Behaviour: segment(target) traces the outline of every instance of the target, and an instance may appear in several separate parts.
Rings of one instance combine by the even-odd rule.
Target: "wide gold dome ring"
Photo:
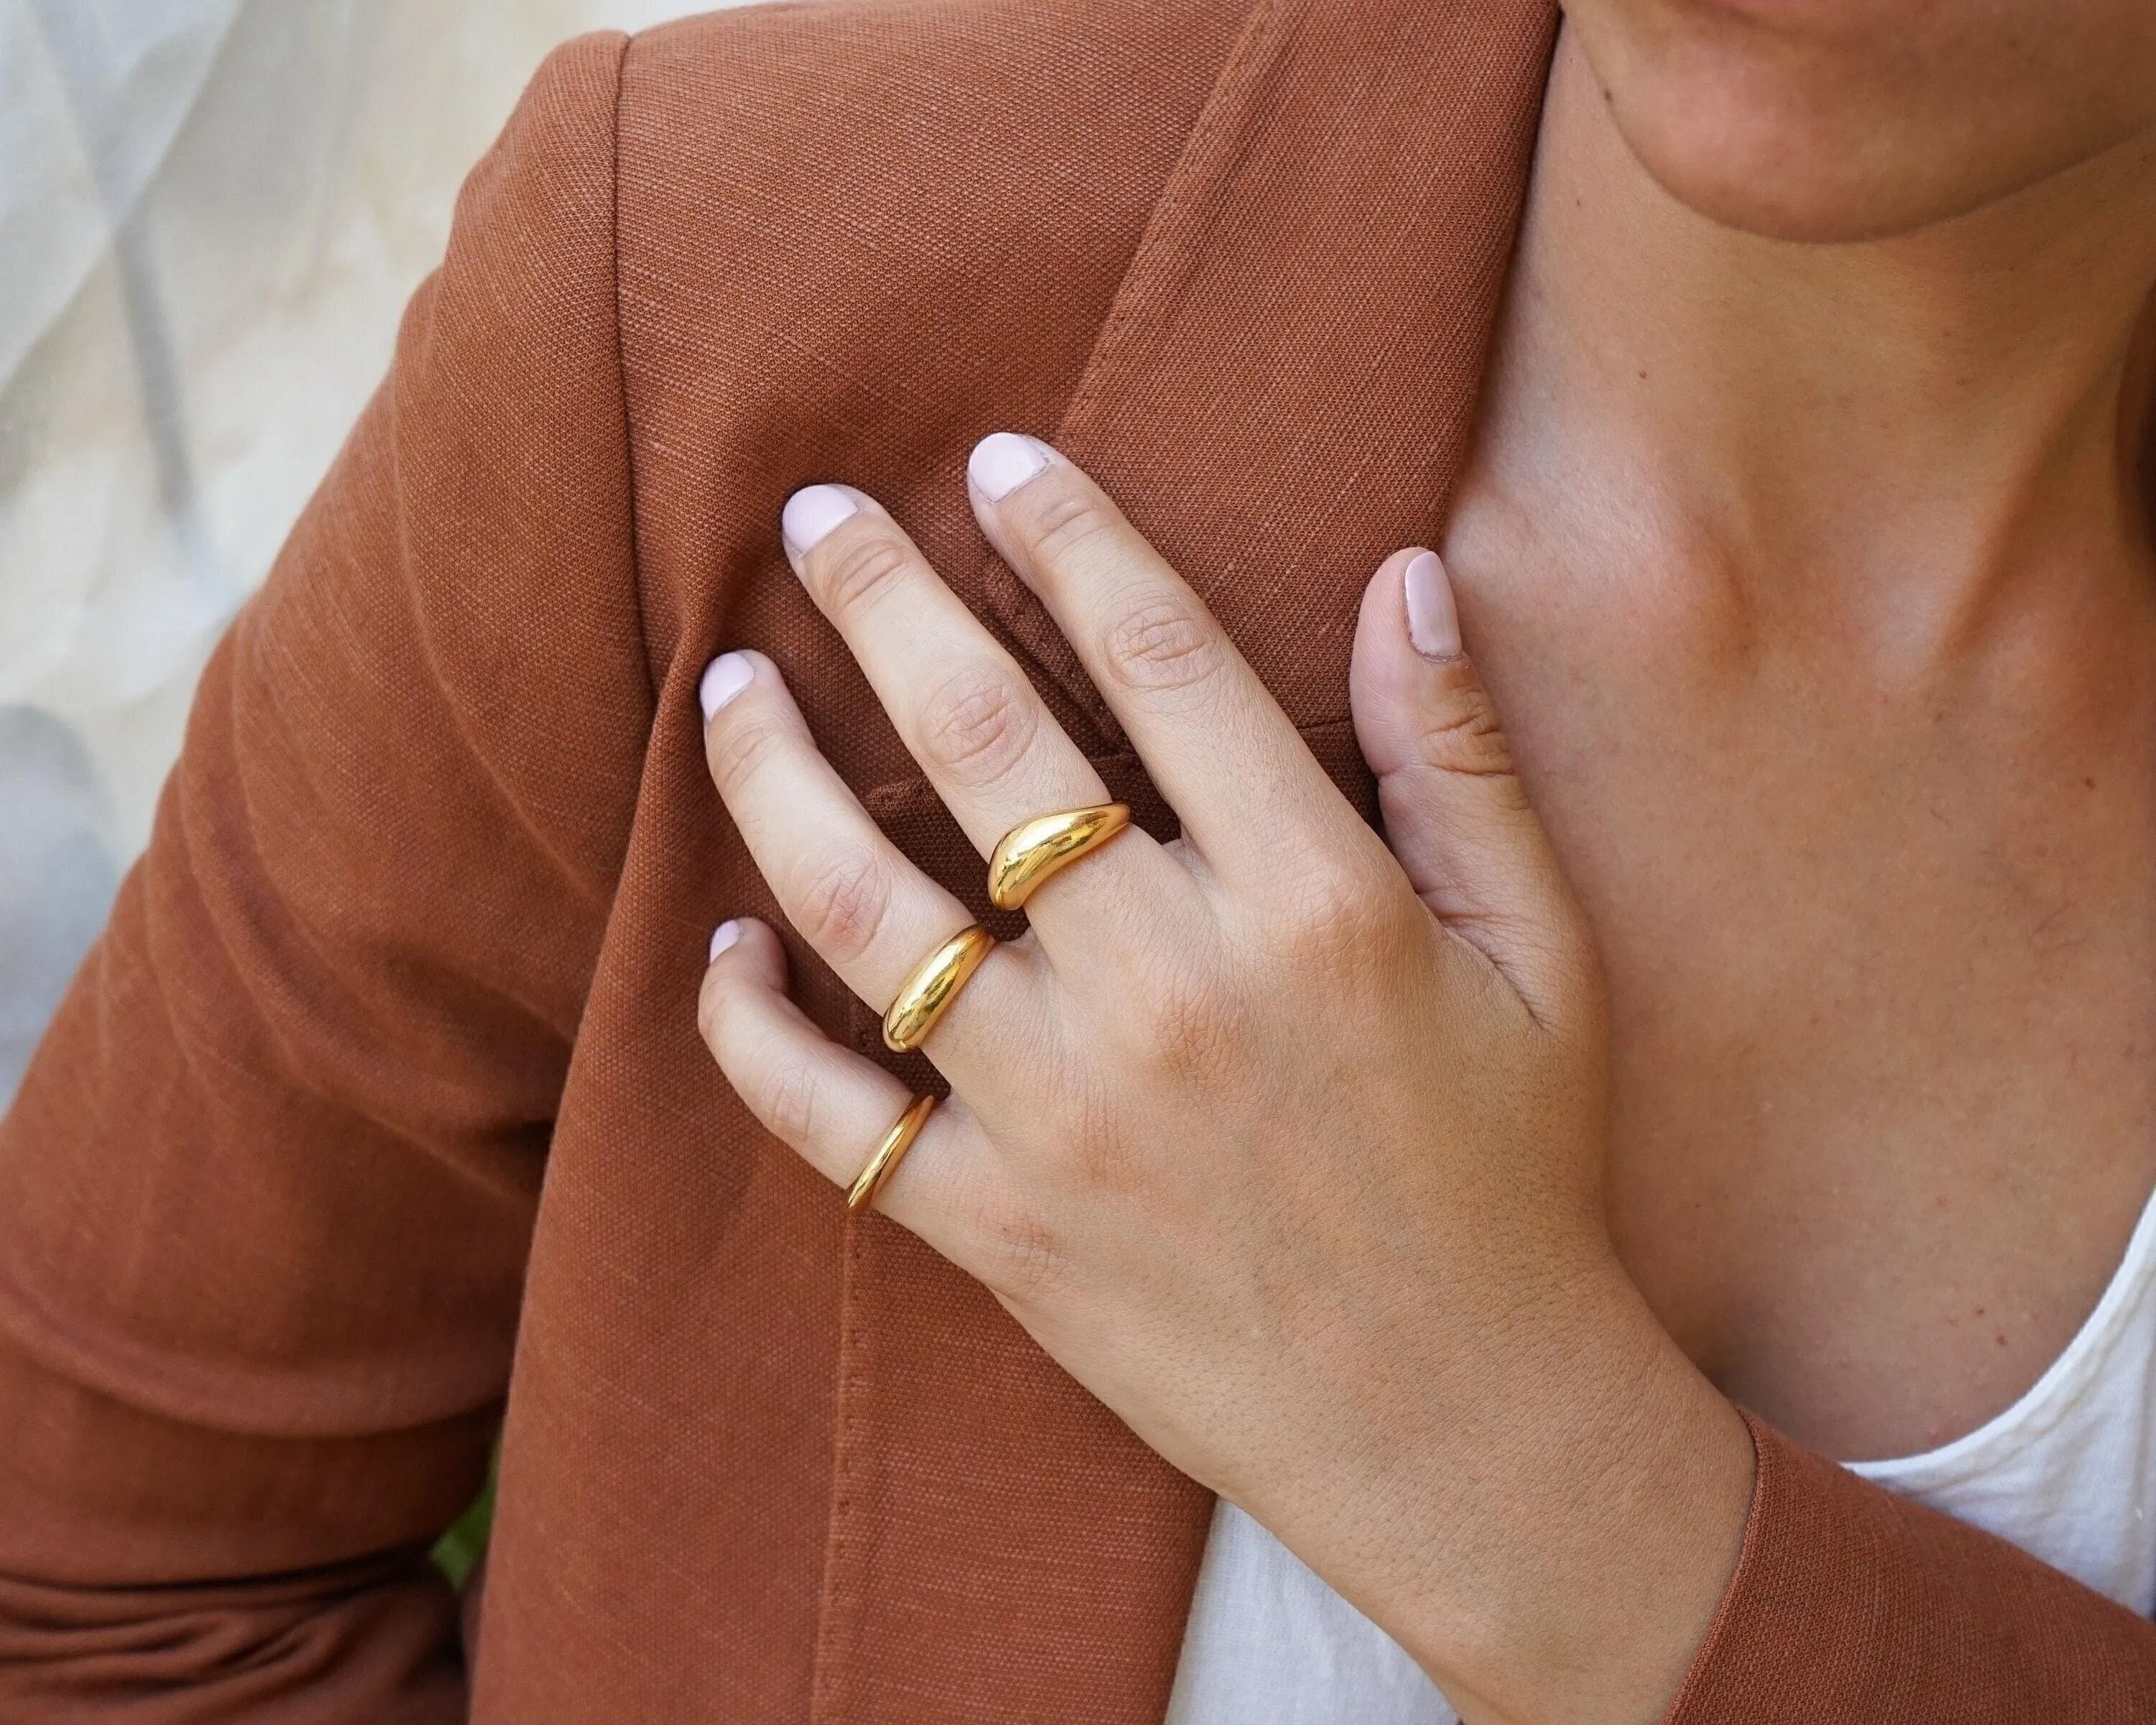
[[[924,958],[902,983],[883,1019],[883,1038],[888,1048],[906,1053],[918,1048],[995,945],[994,938],[977,923],[960,931]]]
[[[1019,909],[1041,884],[1069,864],[1104,845],[1131,825],[1131,809],[1127,803],[1117,803],[1050,814],[1029,820],[1007,832],[995,847],[989,861],[988,889],[992,902],[1000,910]]]

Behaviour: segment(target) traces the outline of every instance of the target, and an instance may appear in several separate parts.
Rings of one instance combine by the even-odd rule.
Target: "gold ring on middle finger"
[[[900,988],[883,1019],[883,1040],[893,1051],[909,1052],[920,1046],[997,942],[976,923],[952,936],[917,964]]]
[[[991,901],[1000,910],[1019,909],[1040,885],[1062,868],[1106,845],[1130,825],[1131,810],[1127,803],[1116,803],[1059,812],[1037,817],[1011,829],[998,842],[990,857],[988,886]]]

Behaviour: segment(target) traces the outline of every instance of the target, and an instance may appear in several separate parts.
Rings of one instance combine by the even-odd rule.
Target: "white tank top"
[[[2156,1609],[2156,1197],[2152,1198],[2100,1302],[2065,1351],[2018,1402],[1968,1435],[1922,1455],[1850,1464],[1851,1471],[1888,1489],[1997,1534],[2145,1617]],[[1224,1502],[1216,1507],[1165,1725],[1453,1725],[1456,1716],[1411,1658],[1245,1513]]]

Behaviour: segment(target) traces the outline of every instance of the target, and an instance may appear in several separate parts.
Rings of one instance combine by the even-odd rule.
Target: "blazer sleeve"
[[[2015,1725],[2041,1719],[2061,1725],[2120,1725],[2156,1720],[2156,1627],[2005,1541],[1895,1495],[1799,1446],[1748,1413],[1758,1460],[1754,1500],[1737,1570],[1666,1725],[1825,1725],[1825,1722],[1940,1722],[1940,1725]]]
[[[427,1563],[428,1547],[480,1486],[507,1383],[523,1271],[549,1130],[626,844],[653,706],[638,602],[614,285],[614,109],[624,38],[592,37],[556,52],[461,194],[447,259],[406,314],[392,369],[275,564],[208,665],[153,832],[0,1127],[0,1719],[450,1722],[465,1706],[454,1599]]]

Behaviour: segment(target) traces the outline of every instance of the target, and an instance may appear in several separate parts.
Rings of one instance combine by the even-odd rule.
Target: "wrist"
[[[1502,1338],[1416,1438],[1417,1455],[1388,1469],[1368,1504],[1379,1516],[1353,1574],[1334,1582],[1433,1674],[1469,1725],[1530,1721],[1658,1719],[1681,1683],[1732,1574],[1749,1513],[1754,1456],[1742,1418],[1676,1347],[1613,1257],[1507,1315]]]

